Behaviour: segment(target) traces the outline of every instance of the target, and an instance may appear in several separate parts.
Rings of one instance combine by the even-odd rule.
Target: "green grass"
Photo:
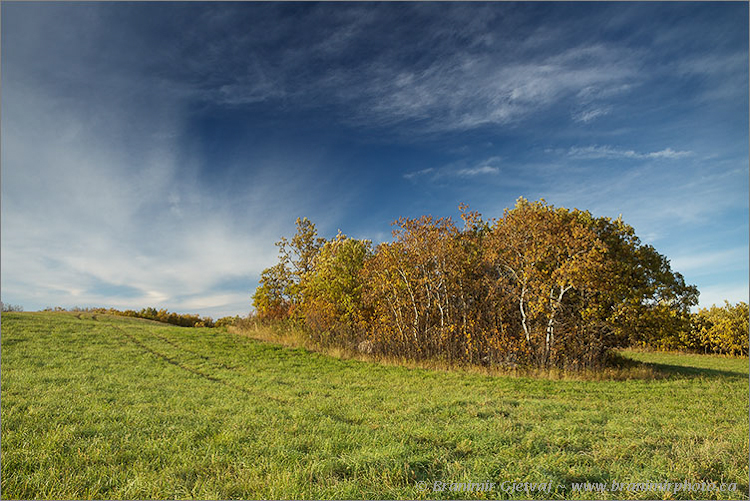
[[[570,482],[716,481],[736,484],[737,492],[681,492],[674,497],[748,499],[748,360],[715,356],[627,352],[627,356],[652,364],[670,377],[650,380],[606,381],[553,380],[403,368],[337,358],[257,341],[218,330],[182,328],[127,318],[57,313],[2,314],[2,498],[664,498],[664,492],[572,492]],[[418,481],[435,482],[553,482],[551,493],[421,491]]]

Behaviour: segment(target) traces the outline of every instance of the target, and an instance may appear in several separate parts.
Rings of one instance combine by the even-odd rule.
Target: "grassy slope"
[[[563,485],[579,481],[735,481],[739,490],[719,497],[748,498],[748,360],[722,357],[632,353],[633,357],[659,364],[673,375],[667,379],[644,381],[557,381],[399,368],[341,359],[276,346],[211,329],[188,329],[123,318],[52,313],[2,314],[2,498],[389,498],[462,497],[461,493],[423,493],[414,486],[417,480],[460,482],[547,481]],[[587,495],[564,489],[531,497],[579,497]],[[652,498],[661,494],[618,492],[603,496]],[[520,497],[493,490],[488,497]],[[693,497],[716,496],[698,491]]]

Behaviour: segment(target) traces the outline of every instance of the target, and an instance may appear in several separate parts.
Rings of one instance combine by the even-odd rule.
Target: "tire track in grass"
[[[236,366],[230,366],[221,362],[215,362],[209,357],[203,354],[189,349],[179,345],[173,341],[167,338],[162,336],[155,333],[150,333],[150,335],[161,340],[179,350],[189,353],[206,361],[214,364],[221,368],[229,370],[233,370],[237,368]]]
[[[169,363],[198,376],[255,397],[269,399],[280,403],[291,404],[290,400],[277,397],[243,387],[188,366],[176,359],[149,347],[133,335],[118,326],[110,325],[141,349],[156,356]],[[341,413],[335,407],[325,406],[321,409],[307,407],[305,412],[323,419],[329,419],[338,423],[350,426],[361,426],[365,421],[360,417],[350,417]],[[226,365],[210,361],[210,357],[182,347],[171,340],[147,330],[147,336],[152,336],[179,350],[184,351],[214,364],[228,368]],[[292,397],[292,401],[304,400],[304,397]]]
[[[289,400],[277,397],[243,387],[188,366],[178,360],[147,346],[134,336],[118,326],[112,325],[112,327],[120,332],[137,346],[146,352],[150,353],[179,368],[203,378],[242,392],[249,395],[261,398],[266,398],[281,403],[288,404],[293,403]],[[306,412],[322,419],[328,418],[336,422],[352,426],[362,425],[363,421],[362,417],[357,417],[353,418],[343,415],[334,408],[328,407],[321,409],[306,408]],[[176,348],[193,354],[209,362],[211,358],[191,350],[185,349],[165,338],[152,332],[148,332],[148,335],[153,336]]]
[[[112,324],[111,327],[119,332],[134,344],[144,351],[150,353],[175,366],[181,369],[213,382],[221,384],[225,386],[252,396],[273,400],[277,402],[288,404],[288,400],[283,399],[260,392],[254,391],[195,369],[184,364],[179,361],[149,347],[139,340],[134,336],[118,326]],[[167,341],[171,345],[179,348],[178,346]],[[199,355],[203,358],[209,360],[206,356]],[[162,339],[161,336],[156,335],[155,337]]]

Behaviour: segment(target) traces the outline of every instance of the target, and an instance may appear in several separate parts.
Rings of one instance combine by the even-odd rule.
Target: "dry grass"
[[[456,371],[482,375],[539,378],[553,380],[592,381],[604,381],[608,380],[619,381],[639,379],[657,379],[668,377],[669,374],[658,370],[653,366],[613,353],[612,358],[612,366],[601,369],[588,369],[576,371],[567,371],[557,368],[547,368],[521,367],[509,368],[496,366],[492,367],[467,363],[453,363],[439,359],[416,360],[404,357],[397,357],[366,353],[338,346],[322,346],[313,341],[304,330],[287,321],[274,324],[266,324],[259,322],[247,321],[235,326],[229,327],[229,332],[256,340],[268,342],[290,348],[299,348],[345,360],[353,360],[378,363],[387,366],[397,366],[415,369],[424,369],[442,371]]]

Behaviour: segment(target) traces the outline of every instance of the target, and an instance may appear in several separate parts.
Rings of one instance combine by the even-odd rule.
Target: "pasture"
[[[489,376],[468,371],[437,371],[342,359],[251,339],[218,329],[182,328],[142,320],[102,315],[59,313],[3,313],[2,318],[2,498],[494,498],[670,498],[668,492],[574,492],[572,483],[705,482],[736,484],[736,491],[680,492],[673,497],[748,499],[748,359],[665,353],[624,352],[625,356],[647,363],[666,377],[618,381]],[[433,482],[550,482],[551,492],[508,492],[499,488],[480,492],[432,491]]]

